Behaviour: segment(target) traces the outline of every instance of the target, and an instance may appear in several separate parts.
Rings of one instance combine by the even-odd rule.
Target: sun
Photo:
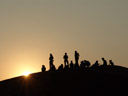
[[[28,76],[30,75],[28,74],[32,73],[27,71],[22,74],[27,77]]]

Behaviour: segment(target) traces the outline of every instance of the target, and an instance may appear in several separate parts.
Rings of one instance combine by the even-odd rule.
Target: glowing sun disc
[[[30,72],[24,72],[23,75],[25,76],[29,76]]]

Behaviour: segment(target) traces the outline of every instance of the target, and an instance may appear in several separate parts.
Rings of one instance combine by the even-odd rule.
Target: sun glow
[[[27,71],[22,74],[25,76],[29,76],[30,73],[32,73]]]

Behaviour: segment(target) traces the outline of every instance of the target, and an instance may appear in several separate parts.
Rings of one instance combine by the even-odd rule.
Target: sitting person
[[[102,57],[103,65],[103,66],[107,66],[107,61],[103,58]]]
[[[99,65],[98,60],[91,66],[94,67],[99,67]]]
[[[74,67],[73,61],[71,61],[70,66],[71,69],[75,68]]]
[[[114,62],[111,60],[109,60],[109,64],[110,66],[114,66]]]
[[[63,64],[61,64],[58,68],[58,70],[63,70]]]
[[[42,65],[42,66],[41,70],[42,68],[42,72],[46,71],[46,69],[45,65]]]

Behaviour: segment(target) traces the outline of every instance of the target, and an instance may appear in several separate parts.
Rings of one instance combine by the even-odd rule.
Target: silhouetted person
[[[84,63],[85,61],[86,67],[90,67],[91,65],[90,61],[85,60]]]
[[[109,60],[109,65],[114,66],[114,62],[111,60]]]
[[[70,68],[73,69],[74,67],[73,61],[71,61],[70,64]]]
[[[55,65],[53,64],[50,70],[51,71],[55,71],[56,69]]]
[[[80,68],[83,69],[86,67],[85,63],[83,62],[85,61],[81,61]]]
[[[99,67],[99,65],[98,60],[91,66],[94,67]]]
[[[54,64],[53,66],[53,70],[56,70],[56,68]]]
[[[53,66],[53,64],[54,58],[52,54],[50,54],[49,60],[50,68],[50,70]]]
[[[90,67],[91,63],[89,61],[85,60],[83,62],[85,67]]]
[[[107,66],[107,61],[103,58],[102,57],[103,65],[103,66]]]
[[[69,65],[65,65],[64,69],[67,70],[69,70]]]
[[[68,56],[66,52],[64,56],[63,55],[65,67],[67,65],[69,65],[68,58]]]
[[[58,68],[58,70],[63,70],[63,64],[61,64]]]
[[[42,65],[42,72],[46,71],[46,69],[45,65]]]
[[[78,52],[76,50],[75,53],[75,64],[78,64],[79,56],[80,56]]]

